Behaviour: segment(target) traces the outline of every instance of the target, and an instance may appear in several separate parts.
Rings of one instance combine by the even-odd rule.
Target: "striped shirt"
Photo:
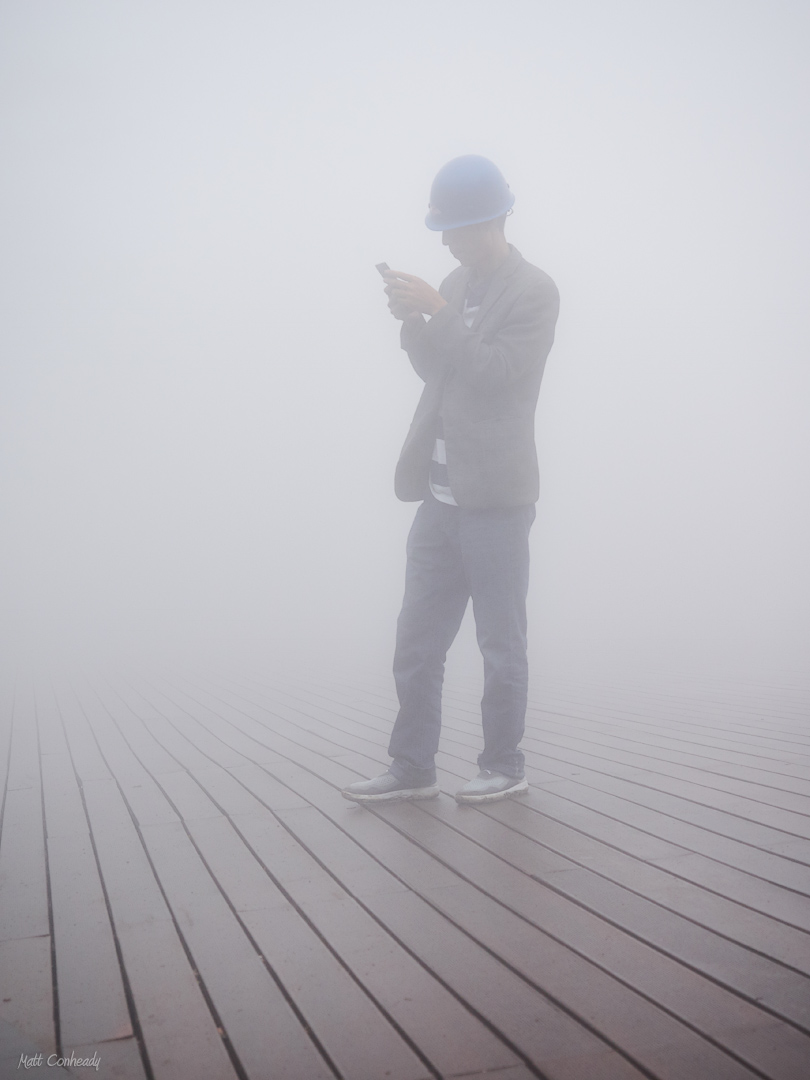
[[[431,492],[436,499],[449,505],[458,505],[453,497],[449,482],[444,434],[443,418],[440,414],[437,418],[434,448],[429,473],[429,483]],[[468,285],[462,316],[467,327],[471,327],[491,281],[487,280]]]

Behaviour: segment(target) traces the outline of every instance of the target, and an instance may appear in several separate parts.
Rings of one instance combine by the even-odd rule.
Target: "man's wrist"
[[[432,321],[435,317],[445,310],[448,306],[446,300],[443,304],[436,306],[433,311],[428,315],[428,321]]]

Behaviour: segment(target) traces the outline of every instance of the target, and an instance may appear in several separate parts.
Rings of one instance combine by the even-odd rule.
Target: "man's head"
[[[442,231],[442,242],[450,252],[463,266],[483,268],[498,260],[498,255],[503,252],[505,247],[504,228],[506,213],[495,219]]]
[[[429,211],[424,222],[430,230],[442,232],[442,241],[462,265],[475,267],[489,264],[506,247],[503,233],[505,219],[514,202],[514,196],[500,171],[490,160],[477,155],[466,155],[451,160],[437,174],[431,187]]]

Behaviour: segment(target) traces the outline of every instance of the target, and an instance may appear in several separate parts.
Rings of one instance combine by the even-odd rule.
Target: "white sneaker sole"
[[[524,794],[528,792],[528,782],[525,778],[513,786],[504,790],[481,795],[469,794],[465,794],[461,792],[456,793],[455,798],[457,802],[464,803],[478,803],[491,802],[503,799],[513,795]]]
[[[413,801],[434,798],[440,794],[440,788],[436,785],[428,787],[413,789],[403,789],[377,794],[371,794],[351,793],[345,790],[340,793],[349,801],[362,802],[408,800]]]

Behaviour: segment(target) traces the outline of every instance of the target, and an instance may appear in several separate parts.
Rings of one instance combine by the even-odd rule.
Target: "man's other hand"
[[[396,319],[403,321],[410,319],[414,317],[422,318],[421,314],[396,302],[389,296],[388,302],[388,306],[391,313]]]
[[[386,283],[384,292],[389,296],[388,306],[395,318],[404,319],[411,314],[424,314],[432,316],[447,304],[444,298],[426,282],[416,276],[397,271],[389,271],[384,275]]]

